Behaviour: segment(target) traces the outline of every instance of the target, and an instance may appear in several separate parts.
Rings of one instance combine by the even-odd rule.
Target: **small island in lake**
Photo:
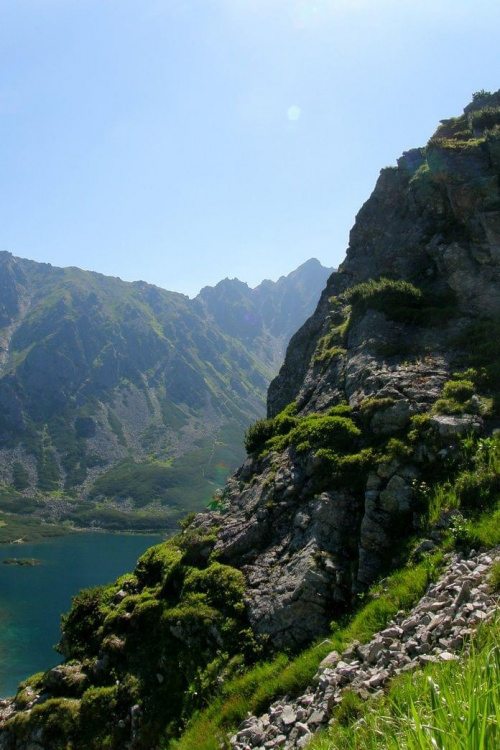
[[[27,566],[32,567],[36,566],[41,565],[41,561],[37,559],[33,558],[18,558],[12,557],[14,558],[7,558],[3,560],[3,564],[10,565]]]

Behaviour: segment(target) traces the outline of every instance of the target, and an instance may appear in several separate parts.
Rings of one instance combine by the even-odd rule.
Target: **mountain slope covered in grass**
[[[247,299],[261,300],[259,293],[236,280],[224,282],[216,294],[219,306],[226,305],[222,326],[205,292],[194,300],[141,282],[131,283],[74,268],[56,268],[0,253],[0,475],[4,488],[0,506],[5,511],[22,510],[27,496],[38,499],[37,513],[47,520],[65,519],[84,526],[95,524],[111,528],[151,528],[173,524],[179,513],[202,507],[242,458],[241,438],[245,427],[263,411],[266,387],[282,360],[289,332],[290,307],[281,300],[292,289],[295,302],[294,314],[304,320],[311,313],[330,272],[313,260],[277,282],[265,282],[267,311]],[[232,321],[244,321],[247,308],[259,322],[251,341],[246,340],[246,326],[228,325]],[[243,286],[247,295],[233,294]]]

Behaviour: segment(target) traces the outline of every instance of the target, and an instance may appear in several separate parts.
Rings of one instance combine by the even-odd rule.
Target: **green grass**
[[[425,520],[427,527],[432,527],[445,512],[458,509],[472,516],[476,532],[484,538],[495,539],[495,511],[491,511],[500,500],[500,435],[489,438],[466,438],[462,443],[462,464],[465,468],[457,472],[453,482],[443,482],[428,491],[426,516]],[[479,513],[488,513],[478,518]]]
[[[490,576],[489,582],[492,588],[496,592],[500,592],[500,561],[498,561],[493,564]]]
[[[492,512],[483,514],[477,521],[470,523],[471,544],[475,542],[479,545],[483,545],[489,547],[500,544],[500,501]]]
[[[0,543],[10,543],[19,540],[26,542],[32,542],[44,539],[71,533],[71,529],[66,526],[53,524],[46,524],[42,523],[36,519],[23,517],[7,513],[0,511]]]
[[[329,730],[315,737],[309,746],[312,750],[491,750],[500,746],[500,628],[497,622],[480,632],[468,656],[455,662],[432,665],[423,671],[396,678],[386,696],[379,700],[369,699],[364,705],[359,699],[349,717],[341,708],[333,716],[338,719]]]

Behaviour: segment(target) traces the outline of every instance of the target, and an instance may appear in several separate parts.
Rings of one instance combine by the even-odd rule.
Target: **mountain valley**
[[[281,364],[288,341],[296,327],[310,315],[331,271],[313,259],[277,282],[266,281],[253,290],[236,279],[226,279],[213,288],[205,287],[194,300],[141,282],[131,283],[74,268],[61,269],[0,253],[0,510],[55,524],[67,523],[80,527],[147,530],[175,527],[177,519],[188,511],[202,509],[243,457],[242,439],[245,428],[264,412],[266,388]],[[2,539],[21,535],[19,517],[11,532],[4,526]]]

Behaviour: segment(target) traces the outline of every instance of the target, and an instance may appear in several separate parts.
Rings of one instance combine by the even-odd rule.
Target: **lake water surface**
[[[148,547],[161,541],[161,537],[153,535],[95,533],[80,533],[34,543],[0,545],[0,697],[13,696],[19,682],[35,672],[43,671],[59,663],[62,658],[53,648],[60,638],[60,615],[70,608],[71,598],[79,589],[111,582],[119,576],[132,570],[138,558]],[[42,564],[35,567],[2,564],[2,560],[10,557],[39,559]]]

